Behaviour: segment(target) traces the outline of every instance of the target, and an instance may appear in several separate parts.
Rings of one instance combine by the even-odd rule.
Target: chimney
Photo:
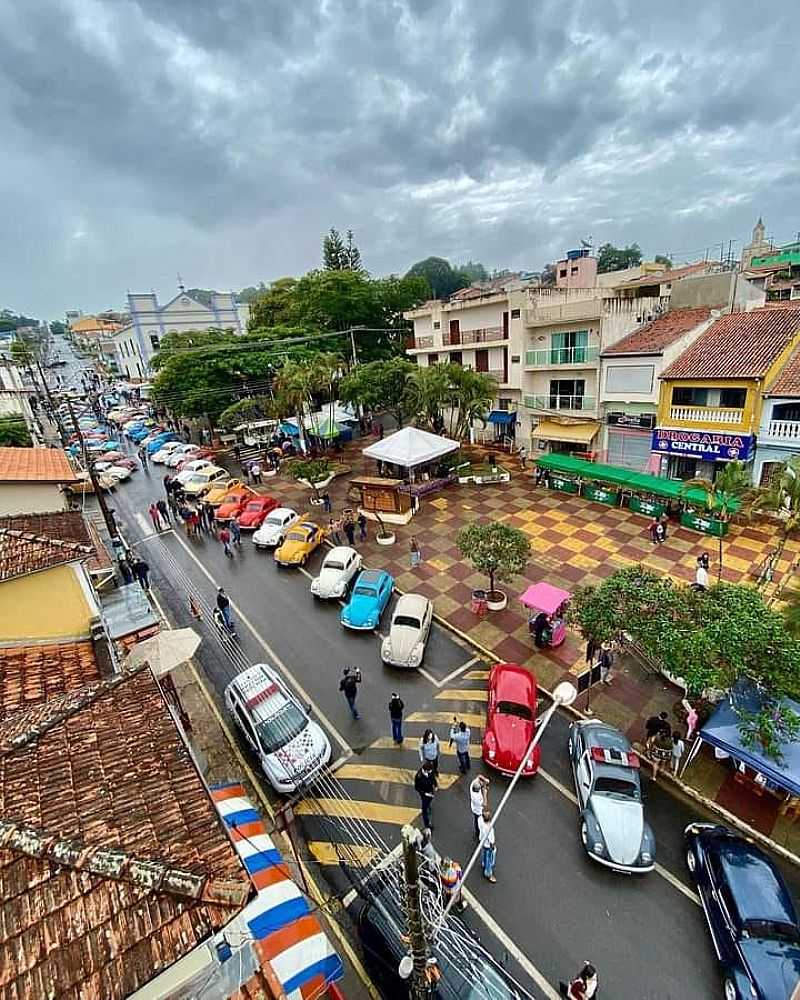
[[[102,678],[108,679],[119,673],[119,666],[115,649],[112,642],[100,617],[95,617],[90,624],[90,635],[95,656]]]

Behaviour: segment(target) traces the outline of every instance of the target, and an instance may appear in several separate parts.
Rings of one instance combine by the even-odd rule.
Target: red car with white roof
[[[487,720],[482,746],[482,758],[489,766],[507,775],[513,775],[520,765],[535,733],[537,704],[537,683],[533,674],[522,666],[510,663],[496,663],[490,672],[487,711]],[[538,771],[540,760],[540,748],[537,744],[522,773],[526,776],[534,775]]]

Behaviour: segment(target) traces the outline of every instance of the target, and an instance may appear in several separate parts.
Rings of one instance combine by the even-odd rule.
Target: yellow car
[[[219,506],[223,501],[228,493],[236,489],[245,486],[239,478],[233,478],[223,482],[215,483],[208,491],[203,498],[204,502],[213,507]]]
[[[229,487],[230,477],[227,471],[219,467],[211,466],[192,473],[182,484],[183,492],[189,497],[195,499],[202,497],[215,486],[225,485],[226,491]]]
[[[274,552],[275,561],[281,565],[304,565],[313,551],[321,544],[325,536],[323,530],[315,523],[308,521],[297,521],[288,531],[283,542]]]

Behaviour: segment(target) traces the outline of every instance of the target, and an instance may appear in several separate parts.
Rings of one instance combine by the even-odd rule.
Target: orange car
[[[256,495],[254,492],[246,487],[236,487],[225,494],[224,498],[216,509],[215,518],[218,521],[227,521],[238,516],[246,506]]]

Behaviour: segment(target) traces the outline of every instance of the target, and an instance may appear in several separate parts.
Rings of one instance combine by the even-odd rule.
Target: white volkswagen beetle
[[[347,591],[354,577],[361,568],[362,558],[356,550],[347,546],[336,546],[329,551],[324,560],[319,575],[311,581],[310,592],[314,597],[322,599],[334,599],[343,597]]]
[[[286,533],[293,524],[298,521],[300,515],[292,509],[280,507],[271,511],[260,527],[252,536],[254,545],[258,548],[276,548],[283,543]]]
[[[432,622],[433,610],[433,603],[422,595],[410,593],[400,597],[394,609],[388,635],[384,638],[381,649],[382,662],[395,667],[418,668],[422,661]]]
[[[181,442],[175,441],[168,441],[160,449],[153,454],[151,460],[155,463],[165,463],[173,452],[177,449],[181,447]]]

